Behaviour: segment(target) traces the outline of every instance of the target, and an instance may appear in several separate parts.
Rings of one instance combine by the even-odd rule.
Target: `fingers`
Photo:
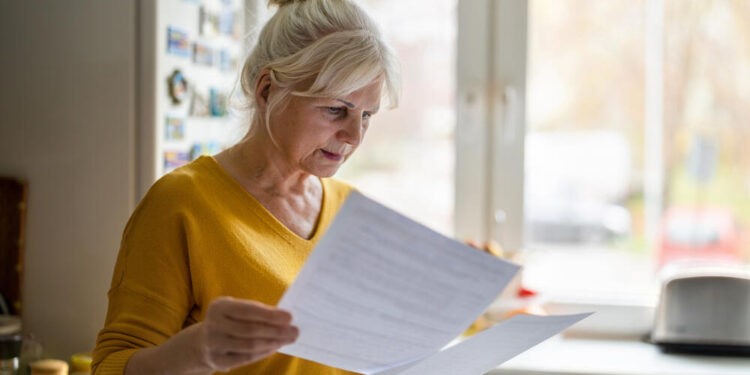
[[[476,249],[482,249],[482,247],[479,243],[472,239],[468,239],[467,241],[466,239],[466,244]]]
[[[215,331],[211,335],[210,346],[209,362],[214,370],[225,371],[261,360],[277,352],[282,346],[293,343],[297,339],[296,328],[293,336],[285,336],[273,338],[256,337],[248,338],[242,338]]]
[[[260,360],[274,353],[283,346],[294,342],[299,334],[299,329],[291,325],[292,318],[290,313],[277,308],[259,302],[225,297],[221,297],[212,302],[207,309],[206,318],[202,323],[202,328],[206,351],[208,358],[207,362],[212,368],[222,371]]]
[[[298,329],[290,325],[291,321],[291,313],[254,301],[236,299],[229,297],[221,297],[210,305],[206,320],[212,331],[224,333],[234,337],[247,339],[258,338],[284,339],[296,338],[298,334]]]
[[[283,326],[247,321],[240,321],[225,317],[220,317],[220,321],[213,322],[215,329],[233,337],[246,339],[257,338],[266,338],[283,340],[290,339],[294,339],[298,336],[299,332],[298,328],[290,325]]]
[[[224,316],[237,321],[250,321],[278,325],[287,325],[291,323],[292,318],[290,313],[286,311],[254,301],[237,299],[230,297],[220,297],[210,305],[208,313],[219,313]]]
[[[504,252],[500,244],[493,240],[490,240],[485,244],[484,249],[487,252],[495,256],[500,257],[504,257]]]
[[[503,257],[504,254],[501,246],[495,241],[491,240],[483,244],[481,244],[476,241],[472,239],[466,240],[466,244],[474,248],[498,257]]]

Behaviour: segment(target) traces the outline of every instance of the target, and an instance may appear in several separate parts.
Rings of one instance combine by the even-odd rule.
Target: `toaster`
[[[733,355],[750,356],[750,271],[746,268],[697,268],[682,270],[664,279],[650,341],[656,344],[665,352],[682,352],[704,354]]]

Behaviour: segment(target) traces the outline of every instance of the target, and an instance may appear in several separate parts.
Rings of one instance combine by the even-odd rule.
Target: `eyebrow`
[[[347,106],[347,107],[351,108],[355,108],[356,106],[354,104],[347,101],[341,99],[337,99],[337,101],[341,102]]]
[[[353,108],[357,107],[354,104],[344,100],[340,99],[335,99],[338,101],[344,104],[348,107],[353,109]],[[369,110],[374,112],[379,110],[379,106]]]

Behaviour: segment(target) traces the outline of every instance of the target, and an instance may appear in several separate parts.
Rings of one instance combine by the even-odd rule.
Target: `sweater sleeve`
[[[104,327],[99,333],[93,354],[92,375],[123,374],[128,359],[140,349],[160,344],[181,330],[194,303],[192,293],[185,226],[185,211],[179,207],[186,197],[169,189],[173,184],[160,181],[152,188],[133,213],[125,229],[118,256],[108,297],[109,303]]]

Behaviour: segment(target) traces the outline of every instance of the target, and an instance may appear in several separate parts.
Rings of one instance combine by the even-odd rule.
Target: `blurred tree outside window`
[[[648,0],[571,0],[559,1],[531,0],[529,6],[529,35],[525,202],[526,280],[534,287],[548,291],[598,293],[655,293],[655,275],[662,266],[694,257],[699,262],[749,262],[750,250],[747,234],[750,224],[750,150],[745,146],[750,140],[750,2],[733,0],[661,0],[661,82],[662,86],[661,149],[648,149],[646,111],[647,38],[651,38],[647,24]],[[644,188],[653,153],[663,158],[661,200],[654,232],[648,232]]]

